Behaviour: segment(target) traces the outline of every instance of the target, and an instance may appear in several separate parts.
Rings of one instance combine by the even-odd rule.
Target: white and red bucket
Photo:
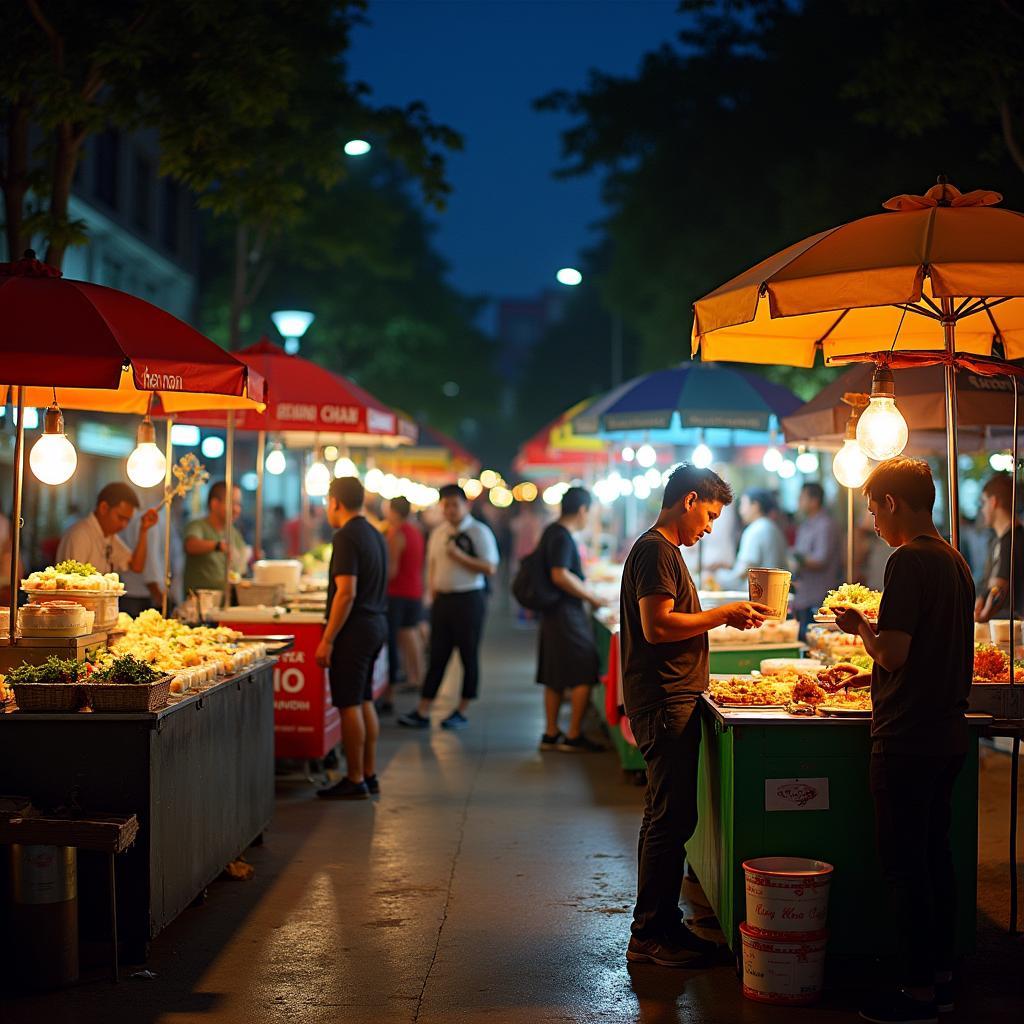
[[[763,857],[744,861],[747,920],[740,925],[743,954],[743,994],[750,999],[784,1005],[806,1005],[815,1002],[821,995],[824,971],[828,893],[834,867],[820,860],[791,857]]]

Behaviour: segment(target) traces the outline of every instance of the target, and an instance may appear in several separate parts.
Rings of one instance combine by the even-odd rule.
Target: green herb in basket
[[[90,677],[90,682],[138,685],[148,684],[161,677],[160,673],[156,671],[147,663],[130,654],[126,654],[116,657],[105,667],[93,672]]]
[[[86,576],[98,575],[98,571],[91,563],[82,563],[72,559],[61,562],[54,567],[55,571],[58,573]]]
[[[10,672],[7,677],[8,684],[73,684],[79,681],[83,668],[83,664],[73,659],[64,659],[51,655],[43,664],[37,665],[23,664]]]

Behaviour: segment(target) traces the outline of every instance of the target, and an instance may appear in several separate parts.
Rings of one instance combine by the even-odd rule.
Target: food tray
[[[817,707],[817,713],[824,717],[872,718],[872,710],[822,705],[820,703]]]
[[[168,675],[147,684],[93,683],[84,684],[82,688],[87,701],[95,712],[143,712],[159,710],[166,704],[172,677]]]
[[[713,697],[708,698],[717,706],[726,709],[734,710],[738,709],[753,710],[776,710],[785,709],[788,705],[776,703],[767,704],[759,703],[731,703],[720,701]]]
[[[16,683],[11,685],[15,695],[15,699],[19,712],[75,712],[82,706],[81,684],[70,684]]]

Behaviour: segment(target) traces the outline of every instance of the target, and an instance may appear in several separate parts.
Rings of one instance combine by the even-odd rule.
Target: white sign
[[[765,811],[803,811],[826,810],[830,809],[829,796],[829,782],[827,778],[817,778],[765,779]]]

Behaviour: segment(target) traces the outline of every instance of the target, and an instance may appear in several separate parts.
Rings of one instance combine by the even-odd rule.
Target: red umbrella
[[[212,394],[238,398],[241,407],[265,400],[263,376],[177,318],[140,298],[106,287],[61,277],[58,270],[35,260],[30,251],[24,259],[0,265],[0,352],[3,356],[0,386],[28,386],[23,399],[29,405],[49,405],[56,387],[60,404],[72,408],[145,413],[151,393],[159,392],[167,412],[193,407],[206,400],[187,396]]]
[[[235,353],[240,360],[269,382],[270,398],[265,412],[247,411],[235,415],[236,426],[242,430],[321,435],[324,440],[338,437],[345,442],[358,445],[401,444],[414,442],[416,438],[416,426],[353,382],[307,359],[288,354],[264,337],[259,342]],[[197,424],[220,425],[224,417],[194,415],[187,418]]]

